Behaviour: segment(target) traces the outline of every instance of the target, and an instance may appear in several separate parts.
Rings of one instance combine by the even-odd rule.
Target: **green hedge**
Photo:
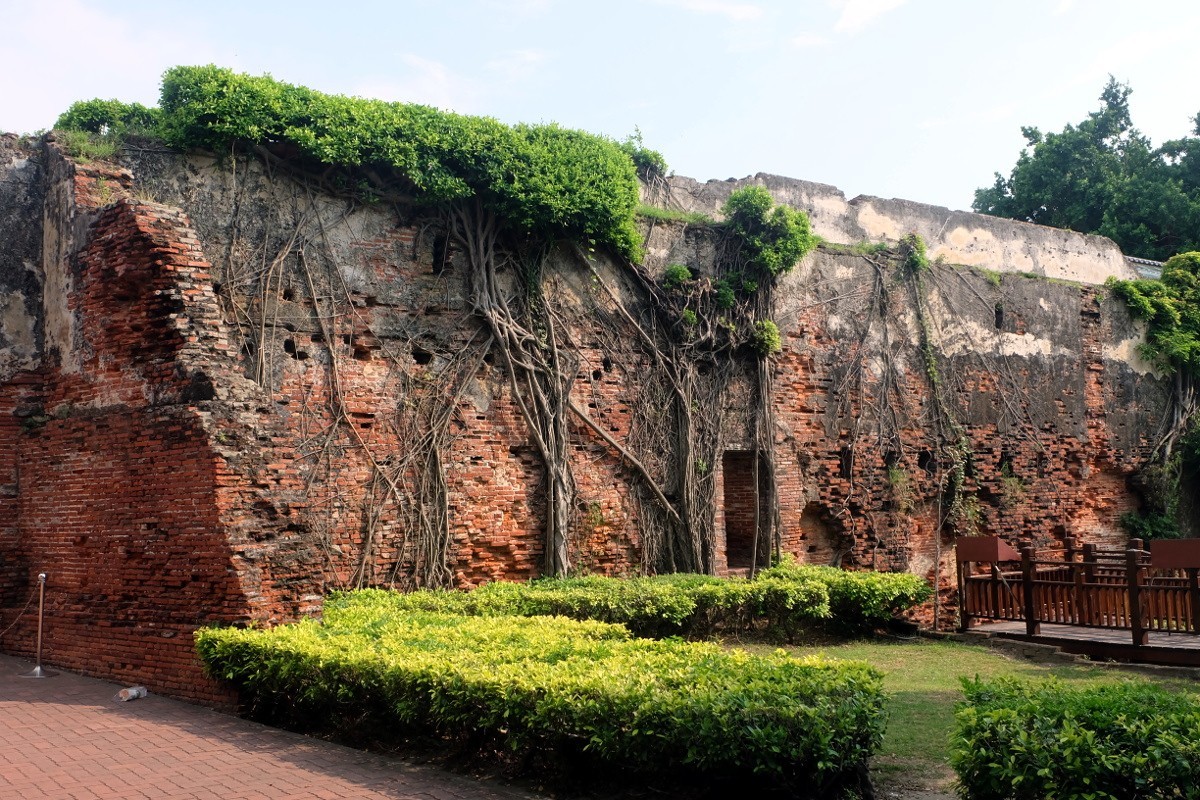
[[[536,580],[528,583],[492,582],[466,593],[450,591],[421,591],[405,594],[381,591],[379,601],[396,610],[430,611],[476,615],[556,616],[623,624],[637,636],[660,638],[670,636],[704,637],[719,629],[730,632],[759,630],[791,637],[799,631],[825,622],[830,612],[829,593],[823,583],[806,578],[776,577],[752,581],[697,575],[668,575],[622,579],[599,577]],[[330,602],[338,604],[345,595],[334,595]]]
[[[803,566],[788,562],[763,572],[754,580],[686,574],[631,578],[592,577],[536,580],[528,583],[492,582],[469,592],[421,591],[406,594],[382,593],[395,610],[431,611],[475,615],[557,616],[624,624],[637,636],[658,638],[676,635],[701,638],[720,630],[727,632],[757,631],[792,638],[801,631],[822,628],[842,632],[862,632],[885,624],[896,615],[929,598],[929,586],[916,576],[902,573],[851,572],[829,567]]]
[[[1200,697],[1172,692],[1142,681],[1087,687],[1069,687],[1057,682],[1031,684],[1009,679],[988,682],[964,681],[966,702],[957,714],[957,728],[951,743],[951,763],[958,775],[962,796],[982,800],[1061,798],[1128,800],[1132,798],[1200,798]]]
[[[797,564],[786,555],[784,561],[777,566],[762,572],[759,579],[814,582],[824,585],[829,593],[830,613],[828,620],[828,627],[848,632],[868,630],[885,625],[896,616],[929,599],[932,595],[932,589],[926,581],[911,573],[886,573],[867,571],[849,571],[832,567]]]
[[[433,204],[475,197],[520,234],[550,241],[560,238],[599,243],[632,260],[641,260],[641,238],[634,223],[639,194],[636,162],[656,155],[634,143],[623,145],[601,136],[548,124],[509,126],[491,118],[456,114],[421,105],[331,95],[271,79],[209,65],[173,67],[163,75],[159,110],[101,100],[77,102],[58,119],[57,128],[96,131],[151,127],[172,146],[228,152],[232,143],[241,142],[290,150],[322,164],[353,169],[362,168],[397,183],[414,201]]]
[[[659,772],[680,769],[713,775],[752,774],[821,793],[857,783],[864,763],[881,742],[885,721],[880,674],[863,663],[791,658],[780,651],[766,657],[725,650],[716,644],[636,639],[621,626],[551,617],[467,616],[397,610],[394,600],[382,591],[340,596],[326,606],[324,623],[307,621],[270,630],[204,629],[196,634],[198,652],[212,675],[231,681],[258,715],[309,729],[323,726],[328,733],[365,728],[396,739],[424,731],[454,737],[502,736],[509,746],[528,752],[568,752],[626,770]]]

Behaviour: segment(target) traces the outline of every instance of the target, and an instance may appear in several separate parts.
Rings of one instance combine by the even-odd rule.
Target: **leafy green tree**
[[[1021,128],[1027,143],[1008,178],[997,173],[994,186],[977,190],[972,208],[978,212],[1107,236],[1130,255],[1164,260],[1179,252],[1200,247],[1200,138],[1192,137],[1170,141],[1157,148],[1133,126],[1127,102],[1132,90],[1111,77],[1100,96],[1102,107],[1077,125],[1067,125],[1061,133],[1045,133],[1034,127]],[[1200,114],[1194,134],[1200,137]]]

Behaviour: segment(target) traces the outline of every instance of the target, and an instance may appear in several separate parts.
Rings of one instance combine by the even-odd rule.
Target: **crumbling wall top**
[[[849,200],[834,186],[763,173],[737,180],[711,180],[705,183],[677,175],[669,179],[672,201],[683,209],[719,217],[721,208],[732,192],[749,184],[766,187],[777,201],[808,212],[815,233],[832,243],[849,244],[866,241],[896,242],[908,233],[917,233],[927,242],[930,258],[942,258],[948,263],[986,268],[1000,272],[1023,273],[1090,284],[1102,284],[1107,278],[1134,279],[1138,277],[1115,243],[1103,237],[929,205],[906,200],[860,196]]]

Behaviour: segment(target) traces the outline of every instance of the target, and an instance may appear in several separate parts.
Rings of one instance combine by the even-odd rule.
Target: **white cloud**
[[[412,53],[402,53],[397,56],[400,66],[395,71],[403,76],[398,80],[392,79],[368,80],[358,84],[352,90],[352,94],[358,96],[410,103],[416,103],[463,113],[473,113],[480,92],[475,82],[466,81],[441,62],[425,58]]]
[[[793,46],[802,49],[822,47],[831,43],[828,38],[812,33],[805,32],[793,36],[790,41]]]
[[[4,53],[7,63],[31,65],[24,76],[10,69],[0,89],[0,130],[27,132],[50,126],[72,102],[99,97],[156,105],[158,101],[161,72],[177,64],[233,63],[235,59],[204,44],[188,41],[185,34],[161,28],[137,27],[95,3],[85,3],[74,0],[45,0],[41,2],[13,4],[5,10],[6,36]]]
[[[1055,15],[1062,15],[1068,13],[1075,4],[1075,0],[1059,0],[1054,12]]]
[[[553,4],[553,0],[490,0],[487,5],[505,13],[523,16],[532,16],[541,15],[548,11]]]
[[[850,34],[857,33],[888,12],[905,4],[908,0],[830,0],[830,4],[841,12],[840,16],[834,27],[835,31]]]
[[[548,60],[548,55],[542,51],[530,49],[525,49],[506,52],[499,57],[488,61],[485,65],[488,70],[494,72],[502,79],[508,82],[518,81],[529,77],[535,73],[539,67]]]
[[[1010,102],[984,108],[971,112],[933,117],[924,119],[917,124],[919,130],[931,130],[948,126],[955,126],[959,128],[968,128],[972,126],[989,125],[1003,122],[1014,117],[1020,108],[1017,103]]]
[[[759,6],[747,3],[725,2],[721,0],[657,0],[661,4],[673,6],[694,13],[721,15],[735,22],[742,22],[755,20],[763,17],[763,9]]]

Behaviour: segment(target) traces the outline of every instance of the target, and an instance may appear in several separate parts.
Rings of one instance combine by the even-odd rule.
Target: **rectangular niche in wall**
[[[727,450],[722,457],[724,492],[723,498],[725,527],[726,560],[729,569],[745,569],[750,567],[754,550],[755,526],[754,455],[752,451]],[[766,470],[760,466],[759,474],[760,492],[760,520],[765,520],[770,511],[766,482]],[[760,567],[768,565],[770,558],[769,543],[759,541],[758,563]]]

